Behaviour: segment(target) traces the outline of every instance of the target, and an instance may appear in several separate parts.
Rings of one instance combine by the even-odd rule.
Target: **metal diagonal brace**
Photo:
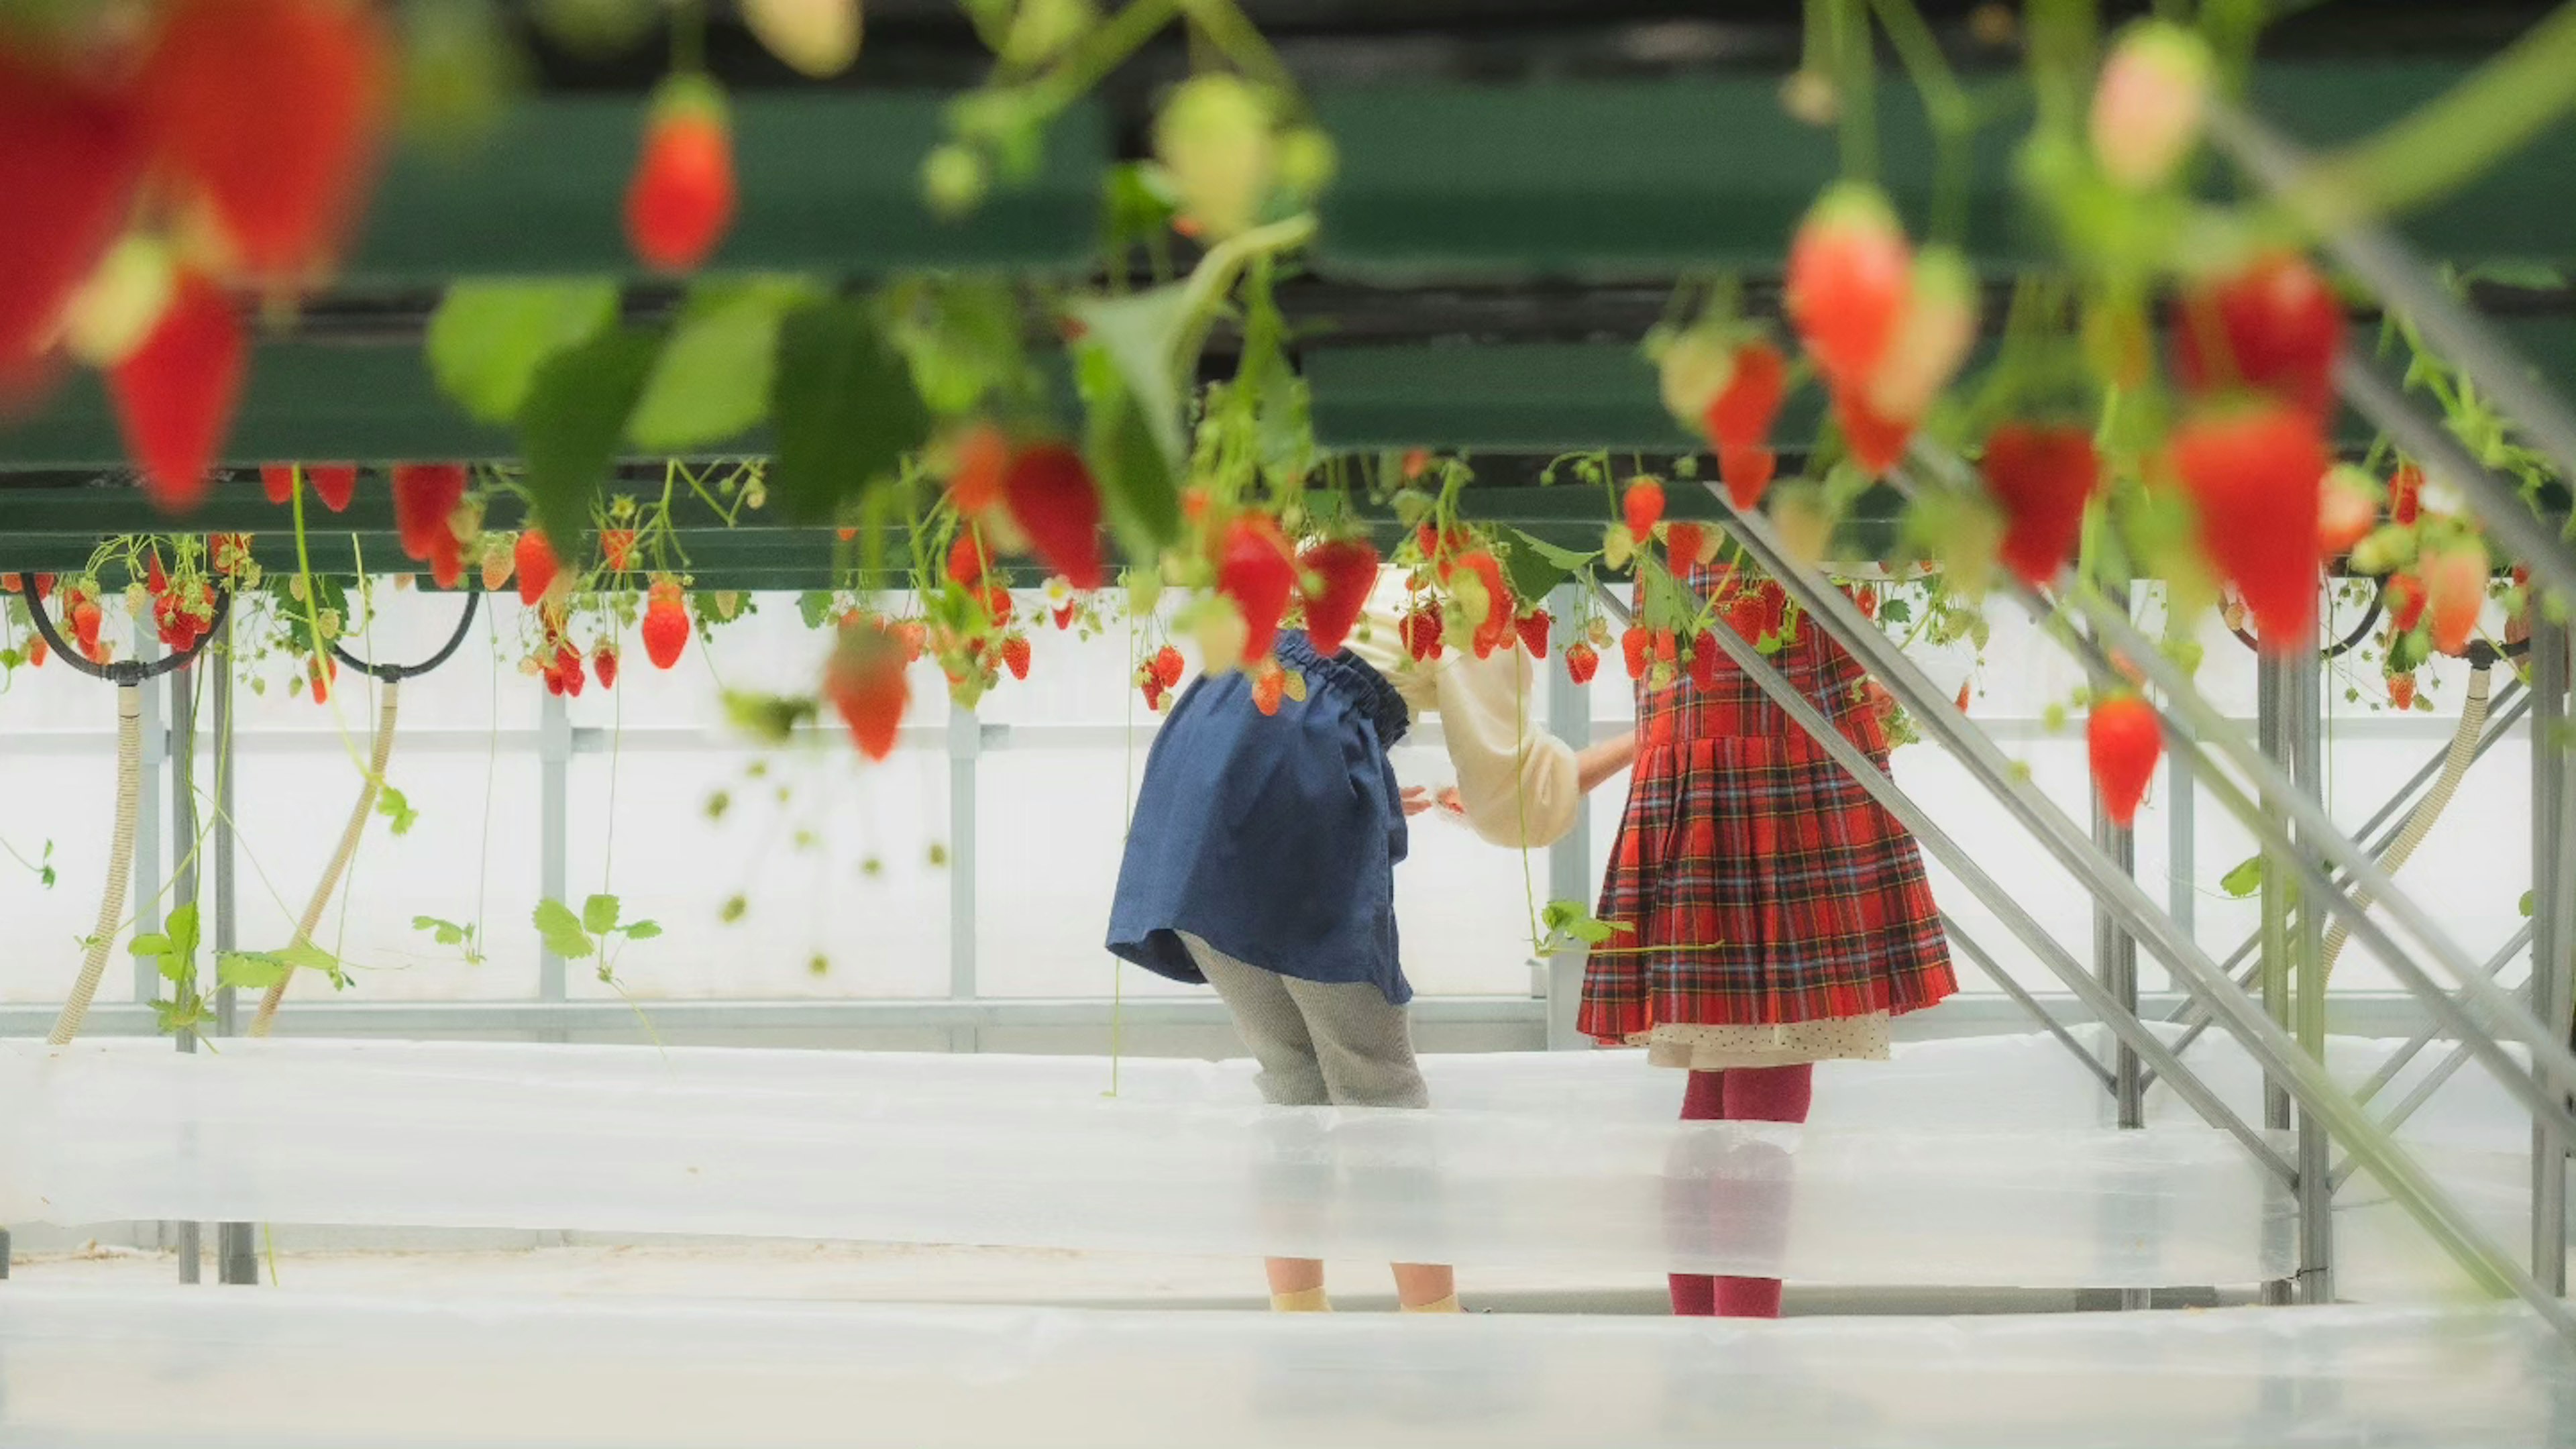
[[[2256,1062],[2285,1081],[2292,1094],[2355,1150],[2403,1206],[2484,1291],[2521,1296],[2570,1341],[2576,1341],[2576,1315],[2498,1248],[2479,1225],[2449,1199],[2306,1054],[2127,878],[2111,870],[2085,832],[2011,767],[1995,748],[1850,601],[1789,558],[1769,522],[1755,513],[1737,513],[1723,525],[1810,616],[1860,658],[1933,735],[1953,751],[2006,807],[2193,990],[2210,998]],[[2172,1086],[2177,1062],[2163,1063]]]
[[[2576,1137],[2576,1118],[2553,1091],[2576,1090],[2576,1058],[2522,1005],[2496,984],[2383,869],[2335,829],[2320,804],[2295,788],[2278,766],[2236,737],[2173,663],[2116,608],[2090,587],[2080,587],[2071,595],[2102,635],[2165,694],[2167,705],[2188,715],[2204,744],[2214,743],[2260,792],[2261,806],[2245,799],[2213,771],[2205,777],[2264,843],[2287,851],[2306,888],[2350,926],[2352,936],[2379,956],[2388,969],[2479,1055],[2533,1112]],[[2435,982],[2360,903],[2339,888],[2307,851],[2319,851],[2344,868],[2346,884],[2372,896],[2461,986],[2465,1004]],[[2510,1033],[2533,1053],[2529,1070],[2506,1053],[2487,1023]],[[2296,843],[2270,812],[2279,810],[2300,830]],[[2047,605],[2026,597],[2025,604],[2040,618]]]
[[[2242,1120],[2217,1095],[2179,1062],[2145,1024],[2122,1010],[2110,990],[2073,959],[1985,870],[1882,770],[1733,629],[1722,622],[1708,634],[1755,683],[1869,793],[1951,869],[2120,1039],[2146,1059],[2167,1068],[2173,1088],[2213,1126],[2230,1131],[2255,1157],[2286,1183],[2295,1177],[2292,1165],[2261,1132]],[[2099,1071],[2099,1061],[2082,1053]]]
[[[2359,839],[2387,824],[2389,828],[2362,847],[2374,858],[2381,856],[2406,826],[2403,818],[2393,821],[2417,792],[2442,769],[2450,753],[2447,744],[2352,834]],[[2504,738],[2530,707],[2529,696],[2521,694],[2518,678],[2510,678],[2495,694],[2492,704],[2510,699],[2512,703],[2499,714],[2491,714],[2469,761],[2473,764]],[[2173,1045],[2177,1054],[2184,1052],[2204,1033],[2212,1021],[2198,1001],[2187,998],[2163,1019],[2171,1022],[2190,1022],[2189,1029]],[[2220,964],[2242,985],[2247,985],[2259,971],[2260,963],[2238,971],[2260,944],[2261,931],[2249,932]],[[2177,740],[2189,740],[2189,735],[2176,734]]]
[[[1757,651],[1758,669],[1748,666],[1746,672],[1848,771],[1920,838],[1947,840],[1893,780],[1856,751]],[[1989,953],[1945,913],[1940,917],[1944,931],[2001,990],[2064,1045],[2107,1090],[2117,1090],[2113,1072],[1993,959]],[[1952,865],[1963,881],[2065,980],[2093,982],[2035,922],[2026,931],[2013,917],[2028,920],[2009,895],[1970,863],[1965,870]],[[1594,587],[1604,607],[1623,624],[1633,620],[1633,610],[1598,580]],[[1904,802],[1903,809],[1889,803],[1887,793]]]

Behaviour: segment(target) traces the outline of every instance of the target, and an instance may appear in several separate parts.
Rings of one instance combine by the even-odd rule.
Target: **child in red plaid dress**
[[[1816,1060],[1887,1058],[1892,1016],[1934,1005],[1956,989],[1946,944],[1915,842],[1846,772],[1720,651],[1662,689],[1638,686],[1635,771],[1597,915],[1629,928],[1589,960],[1578,1025],[1599,1043],[1646,1047],[1653,1063],[1689,1071],[1684,1120],[1804,1121]],[[1719,622],[1751,640],[1781,637],[1771,663],[1884,770],[1888,755],[1880,693],[1854,659],[1810,620],[1792,618],[1778,586],[1723,566],[1690,568],[1685,585],[1718,603]],[[1674,1275],[1670,1284],[1676,1313],[1777,1316],[1778,1280]]]

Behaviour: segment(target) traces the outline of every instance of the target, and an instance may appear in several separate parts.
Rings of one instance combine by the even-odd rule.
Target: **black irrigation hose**
[[[338,640],[333,641],[330,652],[343,664],[387,684],[397,684],[407,679],[426,674],[446,662],[461,645],[478,609],[480,593],[469,590],[463,593],[466,603],[450,639],[426,661],[413,665],[373,664],[360,661],[346,651]]]
[[[2369,609],[2356,627],[2342,640],[2326,648],[2321,656],[2327,660],[2332,660],[2358,646],[2367,636],[2382,615],[2388,584],[2383,579],[2379,591],[2373,596]],[[2259,650],[2259,641],[2243,628],[2231,626],[2230,633],[2249,650]]]
[[[33,573],[19,573],[19,592],[28,606],[34,628],[53,651],[79,672],[121,686],[136,686],[194,661],[224,622],[232,602],[231,590],[218,591],[208,627],[188,649],[153,661],[127,660],[98,664],[64,641],[48,615]]]

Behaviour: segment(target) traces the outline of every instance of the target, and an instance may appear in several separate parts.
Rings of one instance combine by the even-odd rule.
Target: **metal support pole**
[[[227,609],[215,647],[199,658],[215,661],[212,683],[215,748],[215,794],[217,813],[213,831],[215,889],[212,937],[216,956],[237,949],[237,917],[235,819],[237,757],[232,747],[234,726],[235,614]],[[217,1226],[218,1281],[228,1285],[256,1285],[258,1278],[250,1223],[228,1222]],[[218,988],[218,1030],[227,1037],[237,1033],[235,991]]]
[[[1806,612],[1855,653],[1934,738],[1940,739],[2090,891],[2111,897],[2126,926],[2166,961],[2187,988],[2210,998],[2258,1065],[2285,1070],[2297,1099],[2318,1111],[2367,1160],[2392,1195],[2482,1288],[2518,1295],[2564,1336],[2576,1340],[2576,1318],[2561,1299],[2545,1292],[2352,1101],[2189,940],[2135,885],[2109,869],[2087,837],[1952,706],[1914,663],[1863,618],[1851,601],[1790,560],[1769,522],[1757,514],[1736,513],[1723,525]],[[2116,644],[2162,686],[2189,697],[2189,685],[2116,610],[2106,610],[2095,627],[2121,626]],[[2155,1051],[2139,1050],[2179,1091],[2175,1062],[2157,1041]],[[2364,882],[2377,894],[2391,883],[2364,870]],[[2356,911],[2355,936],[2374,930],[2365,913]],[[2241,799],[2233,806],[2260,820],[2262,812]],[[2439,1010],[2451,1005],[2438,988],[2430,993]],[[2468,1034],[2478,1035],[2474,1022],[2461,1021]],[[2267,1147],[2262,1160],[2281,1163]],[[2416,974],[2418,990],[2431,984]]]
[[[2095,898],[2093,952],[2095,972],[2121,1012],[2134,1022],[2138,1015],[2137,945],[2104,899]],[[2112,1090],[2117,1128],[2136,1129],[2144,1127],[2144,1087],[2137,1052],[2124,1042],[2115,1047]],[[2135,830],[2112,822],[2097,791],[2092,798],[2091,838],[2110,866],[2134,882],[2136,861]],[[2144,1288],[2123,1288],[2118,1295],[2121,1309],[2132,1311],[2152,1308],[2152,1291]],[[2109,680],[2096,677],[2095,688],[2107,688]],[[2119,1227],[2152,1226],[2121,1223]]]
[[[574,743],[565,699],[551,694],[541,701],[539,729],[540,892],[542,898],[564,902],[569,888],[569,768]],[[540,937],[538,1000],[557,1003],[567,999],[565,960],[543,945]],[[540,1041],[564,1041],[567,1034],[557,1028],[534,1033]]]
[[[2006,996],[2017,1004],[2076,1057],[2106,1090],[2116,1093],[2118,1080],[2112,1070],[2106,1066],[1993,958],[1981,945],[1944,912],[1940,921],[1951,944],[1969,958]]]
[[[135,899],[134,930],[139,934],[161,930],[164,920],[160,902],[164,868],[161,803],[171,745],[163,716],[164,693],[183,689],[185,670],[176,670],[141,688],[139,697],[141,742],[137,826],[133,878]],[[134,1001],[147,1003],[159,993],[158,968],[149,957],[135,956],[132,965]],[[159,655],[159,642],[146,631],[138,631],[138,657],[149,662]]]
[[[2325,1124],[2312,1109],[2303,1106],[2298,1113],[2299,1300],[2310,1305],[2334,1302],[2331,1140]],[[2293,782],[2307,799],[2323,801],[2323,660],[2313,641],[2289,662],[2283,681]],[[2326,1043],[2326,963],[2323,952],[2324,903],[2302,892],[2298,898],[2292,944],[2297,976],[2295,1028],[2300,1047],[2323,1069]],[[2315,863],[2305,826],[2296,831],[2301,856]]]
[[[1588,952],[1576,941],[1544,960],[1543,994],[1547,1005],[1546,1043],[1548,1050],[1573,1050],[1586,1044],[1575,1027]],[[1548,849],[1548,876],[1551,900],[1586,900],[1593,887],[1589,799],[1577,808],[1573,828]],[[1547,710],[1549,730],[1579,752],[1592,742],[1589,690],[1575,683],[1564,668],[1541,662],[1547,685]],[[1551,601],[1555,617],[1570,621],[1582,615],[1584,594],[1578,585],[1560,585]]]
[[[2531,609],[2530,663],[2534,704],[2530,736],[2534,793],[2533,820],[2532,1007],[2535,1015],[2561,1040],[2568,1040],[2576,990],[2571,988],[2571,928],[2576,928],[2576,784],[2569,777],[2569,630]],[[2547,1122],[2536,1119],[2533,1126],[2532,1271],[2536,1280],[2561,1295],[2567,1288],[2568,1139]]]
[[[979,996],[977,945],[978,826],[977,792],[982,733],[979,716],[970,708],[952,703],[947,730],[950,783],[949,814],[950,847],[949,998],[969,1002]],[[980,1051],[980,1030],[970,1024],[950,1028],[950,1049],[954,1052]]]
[[[2288,871],[2277,868],[2277,852],[2270,857],[2261,882],[2258,962],[2259,994],[2265,1016],[2285,1029],[2292,1023],[2290,912],[2293,890]],[[2285,662],[2268,654],[2257,661],[2257,744],[2267,758],[2287,763],[2292,756]],[[2285,1076],[2267,1071],[2264,1080],[2264,1121],[2267,1129],[2286,1133],[2293,1125],[2292,1099]],[[2266,1282],[2261,1289],[2265,1303],[2279,1305],[2293,1301],[2296,1279]],[[2304,1227],[2305,1193],[2300,1193],[2301,1223]]]
[[[170,696],[170,755],[178,762],[171,799],[171,825],[176,856],[172,887],[173,909],[196,905],[199,894],[199,862],[195,846],[198,828],[194,789],[196,720],[194,690],[199,666],[190,664],[163,677]],[[200,1224],[190,1221],[170,1225],[177,1259],[179,1283],[200,1283],[202,1247]],[[193,1053],[197,1046],[195,1031],[184,1028],[174,1034],[174,1045],[179,1052]],[[147,987],[139,980],[138,1000],[154,1000],[160,995],[161,982],[156,968]]]
[[[2169,729],[2166,767],[2167,871],[2167,908],[2180,932],[2197,940],[2197,851],[2196,828],[2197,781],[2190,732],[2178,724]]]

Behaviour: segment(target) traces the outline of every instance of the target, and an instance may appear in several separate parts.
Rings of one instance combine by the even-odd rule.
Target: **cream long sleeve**
[[[1517,641],[1479,660],[1469,652],[1448,649],[1439,660],[1416,662],[1402,647],[1399,621],[1408,596],[1392,574],[1374,594],[1346,649],[1394,684],[1414,717],[1438,714],[1467,823],[1484,841],[1512,848],[1538,848],[1554,843],[1570,830],[1582,805],[1575,754],[1567,743],[1529,724],[1537,688],[1532,659]]]

